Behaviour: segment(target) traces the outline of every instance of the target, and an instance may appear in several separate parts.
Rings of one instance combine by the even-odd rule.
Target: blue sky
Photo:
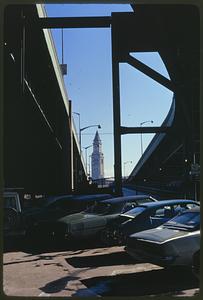
[[[80,113],[81,124],[81,128],[92,125],[101,124],[99,131],[104,155],[104,167],[105,177],[114,176],[113,122],[112,70],[111,49],[111,33],[110,28],[83,29],[63,29],[64,43],[64,61],[67,65],[67,74],[64,79],[68,95],[72,102],[73,111]],[[129,65],[122,63],[120,66],[120,85],[121,107],[121,122],[123,126],[140,126],[141,122],[153,120],[153,126],[160,126],[169,110],[172,99],[173,93]],[[111,4],[107,5],[103,4],[57,4],[53,5],[46,5],[46,11],[48,16],[53,17],[59,16],[63,17],[98,16],[110,16],[112,12],[132,12],[132,7],[128,4]],[[123,175],[127,176],[139,160],[141,153],[141,143],[140,134],[129,134],[122,137],[122,161]],[[158,53],[133,53],[132,55],[167,77],[168,75],[164,65]],[[92,144],[97,127],[93,127],[82,131],[82,147],[86,147]],[[52,32],[60,63],[62,62],[61,53],[61,29],[54,29]],[[143,134],[143,148],[146,148],[153,136],[152,134]],[[78,115],[73,115],[76,127],[78,130]],[[92,152],[91,146],[87,151],[88,157]],[[124,162],[125,164],[125,175],[124,172]],[[150,126],[149,123],[144,126]]]

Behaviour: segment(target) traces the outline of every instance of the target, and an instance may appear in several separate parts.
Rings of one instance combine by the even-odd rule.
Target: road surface
[[[98,296],[124,296],[157,295],[190,296],[198,294],[199,290],[199,284],[197,280],[191,272],[183,270],[175,271],[169,271],[157,266],[147,263],[140,263],[135,261],[124,251],[123,247],[105,247],[94,241],[90,241],[83,244],[79,243],[70,247],[68,245],[52,246],[40,244],[28,245],[22,241],[14,246],[11,244],[5,249],[3,257],[3,274],[4,294],[11,296],[42,296],[46,297],[71,296]]]

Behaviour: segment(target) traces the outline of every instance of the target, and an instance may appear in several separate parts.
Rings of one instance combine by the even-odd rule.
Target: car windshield
[[[188,212],[177,216],[164,224],[163,226],[165,227],[169,227],[187,229],[195,229],[199,228],[200,224],[200,213],[198,212]]]
[[[89,207],[89,208],[84,211],[85,213],[98,214],[110,214],[119,213],[121,210],[123,205],[120,203],[105,203],[99,202],[94,205]]]
[[[133,218],[137,216],[143,212],[146,208],[147,207],[141,206],[137,206],[137,207],[132,209],[132,210],[129,211],[124,214],[123,215],[131,217],[133,217]]]

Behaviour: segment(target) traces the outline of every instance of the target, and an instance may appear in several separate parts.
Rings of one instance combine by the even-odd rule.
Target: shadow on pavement
[[[67,287],[68,282],[71,281],[79,279],[78,277],[65,276],[65,277],[58,279],[48,283],[43,287],[40,288],[40,290],[41,290],[45,293],[51,294],[52,293],[57,293],[63,290],[67,290],[66,285]]]
[[[130,264],[134,264],[136,263],[134,259],[130,257],[127,253],[123,251],[124,252],[119,252],[103,254],[90,256],[72,257],[65,260],[71,265],[76,268],[86,268],[91,267],[89,268],[96,267],[109,266]]]
[[[29,253],[36,254],[48,252],[62,251],[66,251],[71,250],[69,251],[85,250],[97,248],[103,248],[104,244],[98,240],[94,239],[89,240],[71,241],[56,241],[44,238],[38,239],[30,237],[28,238],[22,236],[22,237],[18,236],[20,237],[10,237],[4,238],[3,253],[4,251],[4,253],[21,251]]]
[[[183,290],[188,289],[198,288],[199,284],[192,273],[190,271],[180,270],[171,270],[157,269],[159,270],[154,270],[136,273],[130,274],[125,274],[114,276],[110,276],[96,277],[84,280],[81,281],[84,285],[95,293],[101,296],[118,296],[122,297],[127,296],[155,295],[168,294],[177,294]]]

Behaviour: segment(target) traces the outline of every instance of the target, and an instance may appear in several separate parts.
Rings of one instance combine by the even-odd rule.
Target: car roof
[[[199,205],[199,203],[193,200],[177,199],[170,199],[168,200],[162,200],[154,202],[147,202],[140,205],[138,206],[149,208],[158,208],[164,206],[162,205],[167,205],[184,204],[194,204]],[[136,209],[136,207],[131,210],[127,212],[129,213],[127,214],[130,214],[130,212],[134,212],[132,211]]]
[[[180,204],[186,204],[193,203],[199,205],[199,203],[193,200],[183,199],[169,199],[165,200],[161,200],[156,202],[150,202],[142,204],[148,206],[154,206],[156,207],[169,204],[171,205]]]
[[[149,195],[135,195],[133,196],[127,196],[117,197],[101,201],[103,203],[120,203],[129,201],[138,200],[142,200],[147,198],[149,199],[150,197],[153,201],[153,198]],[[154,200],[156,201],[155,198]]]
[[[43,196],[42,201],[44,200],[44,202],[47,206],[48,205],[58,200],[63,199],[71,200],[73,199],[73,195],[62,195],[58,196],[52,196],[44,197]]]
[[[76,195],[72,196],[75,197],[72,199],[77,200],[90,200],[94,199],[92,200],[96,199],[94,200],[103,199],[108,199],[112,198],[112,195],[108,194],[91,194],[87,195]]]
[[[112,198],[112,195],[108,194],[95,194],[81,195],[77,194],[79,195],[74,195],[70,194],[72,195],[67,195],[53,196],[49,196],[45,198],[45,201],[46,205],[49,205],[55,202],[56,201],[66,199],[70,201],[72,200],[75,201],[92,201],[108,199]]]

